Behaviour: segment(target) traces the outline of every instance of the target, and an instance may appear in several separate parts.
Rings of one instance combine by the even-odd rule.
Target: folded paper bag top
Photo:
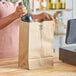
[[[45,68],[49,68],[53,66],[53,56],[54,42],[54,22],[52,21],[45,21],[41,23],[37,22],[28,23],[21,21],[20,24],[19,40],[19,66],[20,68],[33,69]]]

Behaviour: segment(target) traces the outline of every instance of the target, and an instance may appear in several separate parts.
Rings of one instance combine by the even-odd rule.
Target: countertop
[[[76,76],[76,66],[74,66],[64,63],[63,62],[58,60],[58,56],[55,56],[54,59],[54,64],[52,68],[48,69],[49,68],[45,69],[40,69],[32,70],[22,69],[18,67],[18,59],[16,58],[12,58],[6,59],[8,58],[4,59],[0,59],[0,76]]]

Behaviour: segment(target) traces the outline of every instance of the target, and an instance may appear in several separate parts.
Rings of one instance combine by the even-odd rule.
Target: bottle
[[[40,10],[40,1],[38,0],[33,0],[36,2],[34,8],[35,6],[36,10]]]
[[[53,9],[53,5],[52,0],[49,0],[49,9]]]
[[[33,18],[31,14],[27,13],[27,14],[21,17],[21,20],[25,22],[33,22]],[[22,1],[21,3],[20,1],[19,6],[23,5]]]
[[[49,0],[47,0],[47,8],[49,11]]]
[[[29,1],[30,5],[30,11],[32,12],[34,9],[34,0],[31,0]]]
[[[57,8],[60,9],[62,9],[62,4],[61,0],[58,0],[57,4]]]
[[[64,0],[62,0],[62,8],[65,9],[66,9],[66,1]]]
[[[53,5],[53,9],[56,9],[56,0],[52,0]]]

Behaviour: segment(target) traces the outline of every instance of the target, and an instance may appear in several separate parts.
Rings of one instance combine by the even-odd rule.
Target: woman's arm
[[[16,19],[17,19],[17,18],[14,13],[6,17],[0,19],[0,29],[2,29],[7,26]]]
[[[25,14],[27,13],[27,11],[25,7],[23,6],[18,6],[16,9],[16,11],[10,15],[6,17],[0,19],[0,29],[2,29],[7,26],[12,22],[17,19],[21,17]]]

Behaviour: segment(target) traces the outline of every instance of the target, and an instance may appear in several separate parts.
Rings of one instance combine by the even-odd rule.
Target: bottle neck
[[[53,2],[50,0],[49,0],[49,2]]]
[[[58,0],[58,2],[61,2],[61,0]]]

